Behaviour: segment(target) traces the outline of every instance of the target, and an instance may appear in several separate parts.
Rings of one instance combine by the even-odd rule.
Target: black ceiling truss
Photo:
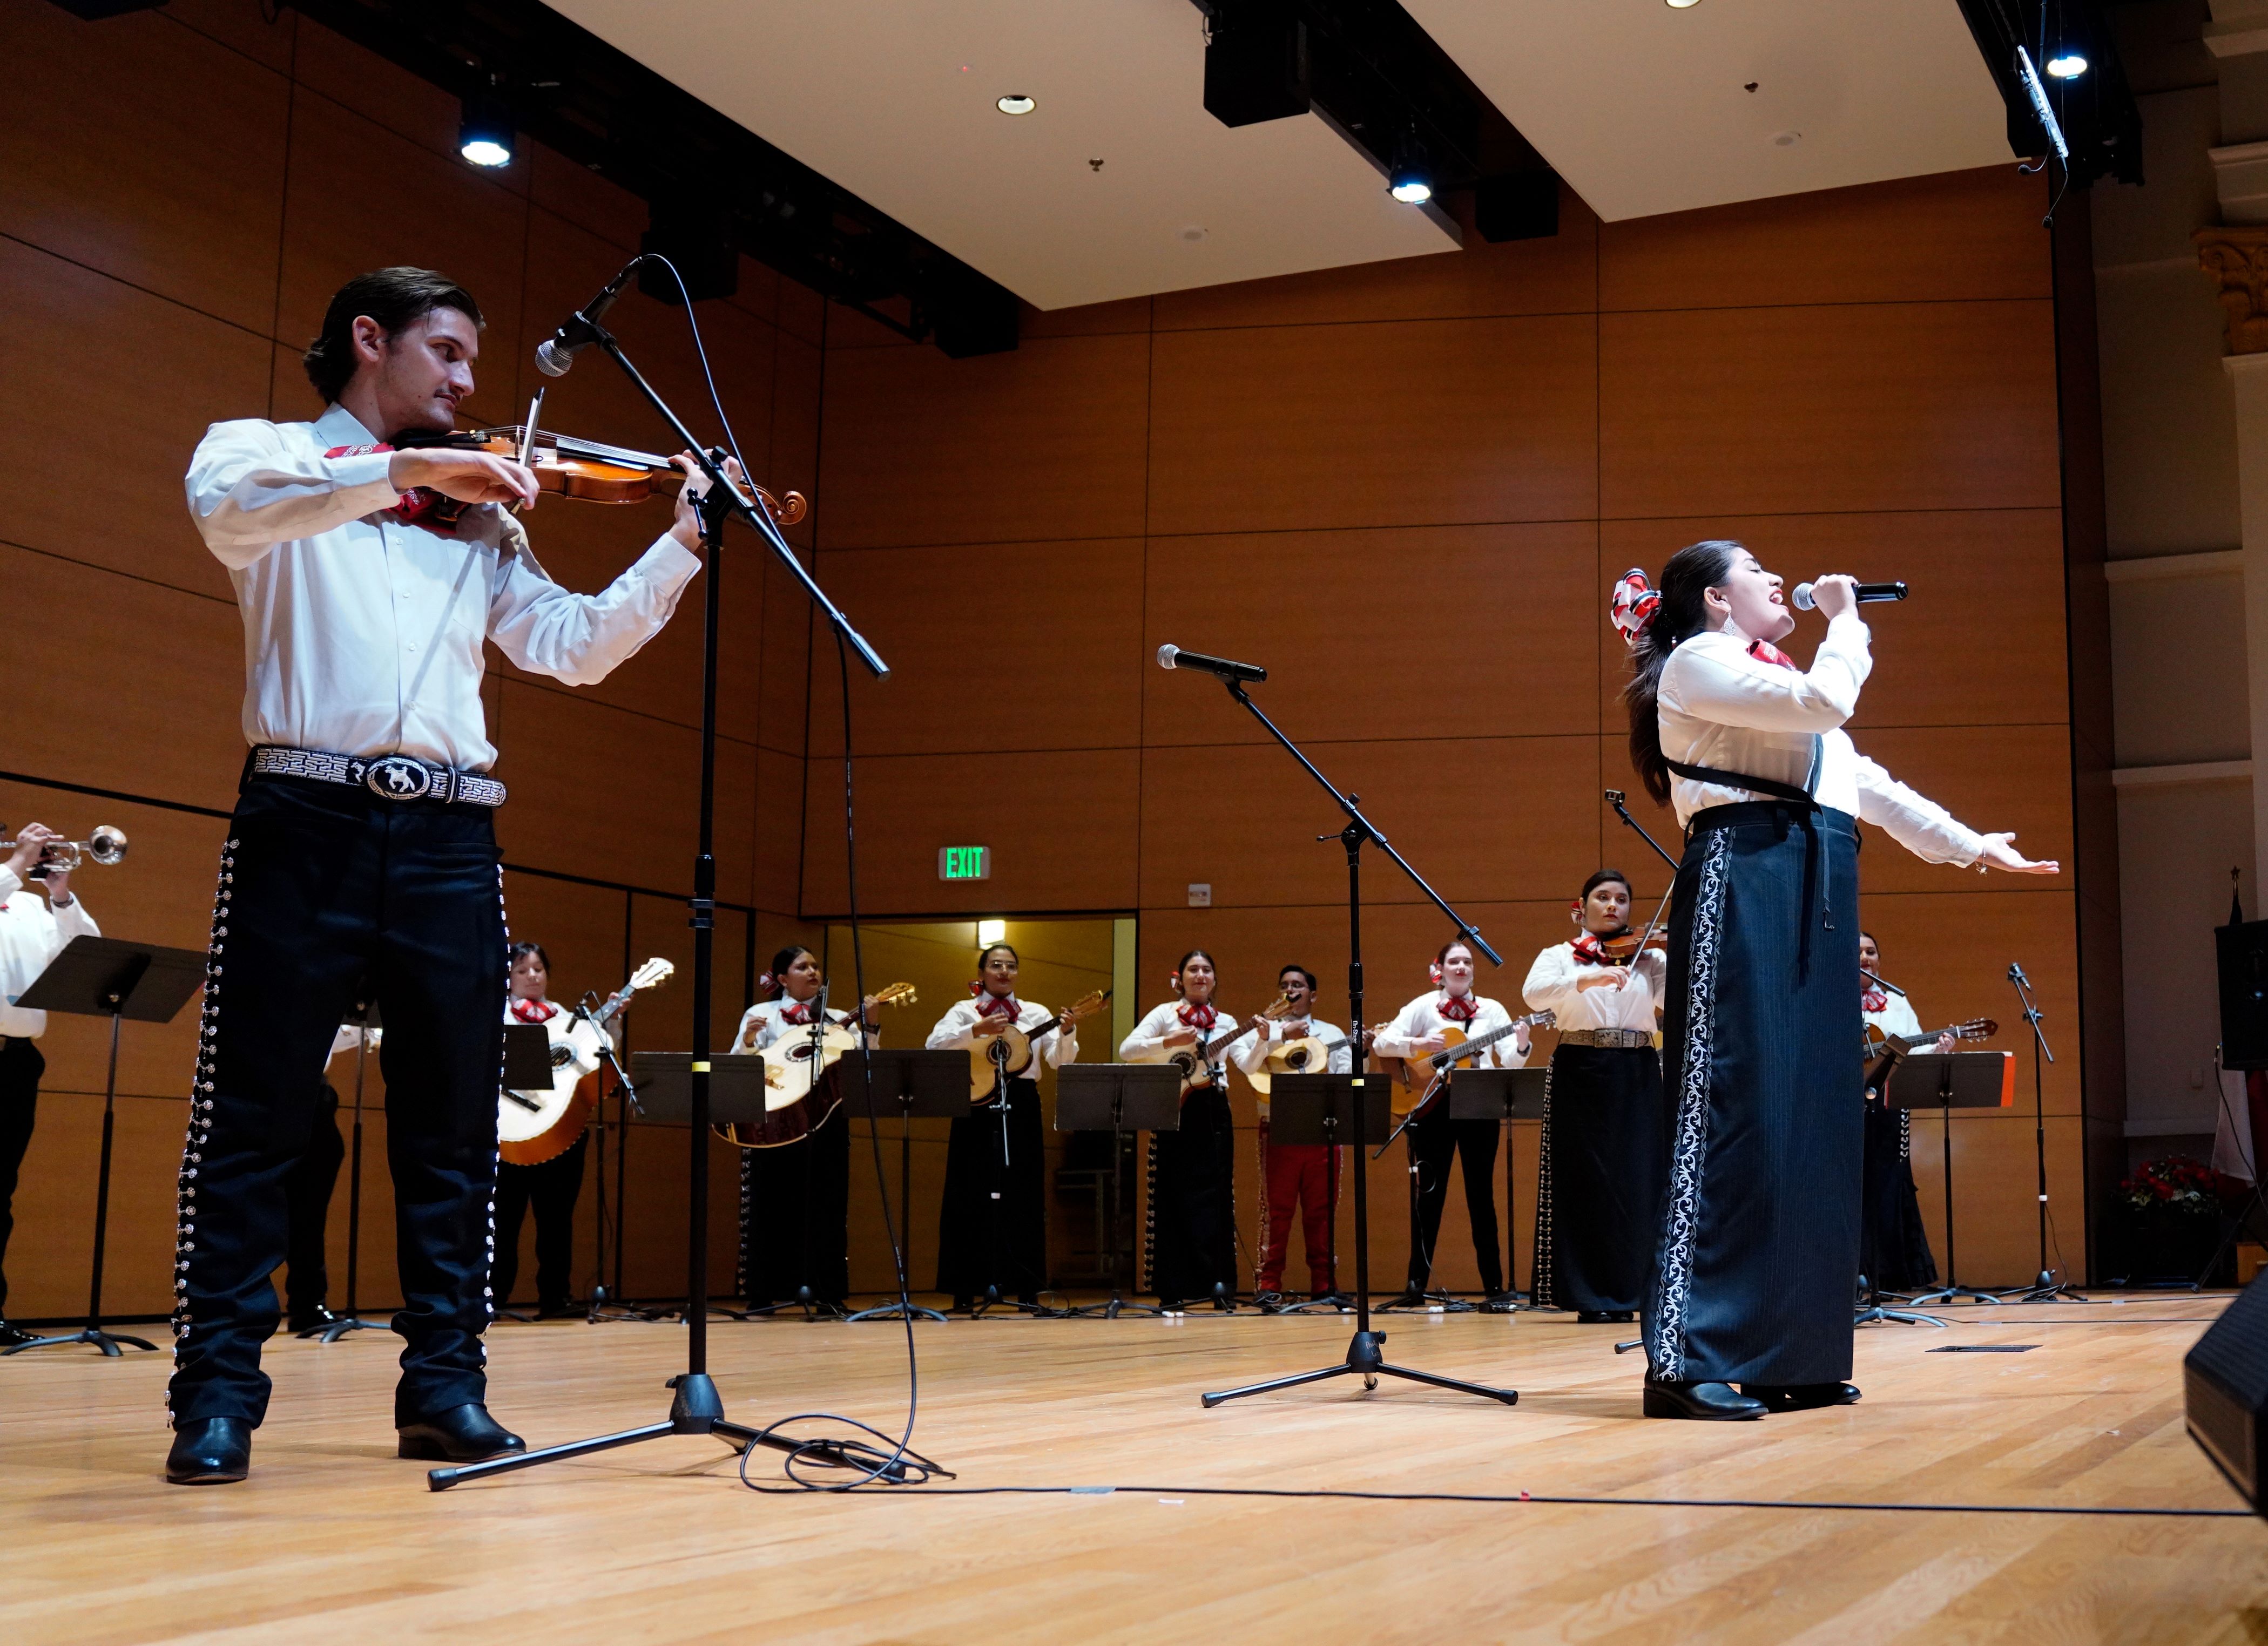
[[[2143,181],[2140,116],[2102,0],[1958,0],[2007,108],[2008,142],[2013,154],[2026,160],[2051,155],[2051,145],[2017,69],[2017,48],[2028,53],[2069,149],[2068,182],[2082,190],[2104,175],[2137,186]],[[2050,77],[2044,66],[2051,55],[2073,49],[2087,59],[2087,71],[2070,79]]]
[[[287,0],[303,14],[458,97],[496,92],[510,102],[518,130],[649,202],[655,223],[648,243],[698,250],[718,238],[792,279],[915,341],[931,341],[954,358],[1016,348],[1019,306],[1013,294],[607,42],[535,0]]]

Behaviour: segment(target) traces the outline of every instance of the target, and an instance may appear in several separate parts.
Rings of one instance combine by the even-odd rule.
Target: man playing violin
[[[1656,1031],[1665,952],[1631,927],[1631,888],[1621,871],[1604,867],[1590,877],[1569,911],[1577,936],[1539,952],[1522,989],[1530,1009],[1552,1010],[1560,1036],[1550,1063],[1542,1143],[1532,1295],[1537,1307],[1574,1308],[1581,1323],[1632,1320],[1644,1298],[1667,1170],[1664,1099]]]
[[[517,666],[578,686],[600,681],[659,631],[700,564],[694,483],[681,492],[674,523],[603,594],[576,595],[544,575],[505,504],[534,504],[537,481],[521,463],[483,452],[395,449],[397,431],[446,431],[474,390],[482,316],[470,293],[433,271],[394,267],[356,277],[336,293],[302,364],[325,408],[313,423],[225,422],[212,425],[193,457],[185,483],[192,522],[233,581],[247,631],[243,730],[251,746],[221,861],[188,1138],[180,1173],[169,1481],[200,1484],[243,1480],[270,1387],[258,1360],[278,1312],[269,1277],[285,1252],[286,1178],[306,1144],[333,1033],[367,988],[387,1027],[381,1050],[404,1305],[393,1324],[406,1341],[394,1413],[402,1457],[461,1461],[523,1448],[487,1411],[482,1335],[492,1312],[488,1283],[507,950],[493,812],[504,800],[480,694],[490,640]]]

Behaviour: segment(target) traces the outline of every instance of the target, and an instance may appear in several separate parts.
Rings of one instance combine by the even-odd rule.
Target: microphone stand
[[[2033,1285],[2015,1301],[2025,1303],[2052,1303],[2067,1299],[2082,1303],[2091,1301],[2059,1281],[2048,1261],[2048,1228],[2049,1200],[2044,1145],[2043,1091],[2043,1062],[2054,1062],[2042,1027],[2043,1016],[2021,964],[2013,962],[2006,974],[2017,993],[2022,1017],[2033,1032],[2035,1057],[2036,1144],[2039,1270]]]
[[[1229,680],[1226,688],[1327,793],[1348,820],[1342,831],[1316,837],[1318,842],[1336,839],[1344,846],[1348,868],[1349,996],[1355,1077],[1367,1080],[1369,1047],[1364,1034],[1364,976],[1360,934],[1362,848],[1374,842],[1432,904],[1453,922],[1460,937],[1499,966],[1503,958],[1427,884],[1359,810],[1359,797],[1343,794],[1287,735],[1249,698],[1241,681]],[[1374,1389],[1382,1375],[1516,1405],[1518,1392],[1485,1386],[1389,1363],[1383,1357],[1384,1331],[1372,1330],[1368,1258],[1367,1155],[1361,1117],[1369,1108],[1370,1088],[1358,1087],[1353,1156],[1356,1234],[1356,1328],[1341,1363],[1224,1392],[1203,1393],[1200,1403],[1208,1409],[1229,1400],[1347,1375],[1359,1376],[1366,1390]],[[1382,1082],[1376,1093],[1382,1106],[1387,1096]]]
[[[888,676],[887,666],[813,578],[768,512],[744,496],[726,480],[720,452],[703,445],[636,368],[614,336],[583,312],[575,317],[666,423],[709,481],[698,506],[706,572],[698,833],[688,922],[694,931],[688,1221],[687,1360],[685,1371],[668,1380],[674,1395],[666,1419],[638,1428],[461,1466],[428,1471],[429,1486],[437,1492],[462,1481],[676,1435],[716,1437],[741,1455],[758,1444],[895,1484],[912,1479],[908,1463],[855,1441],[805,1439],[730,1422],[707,1366],[708,1143],[711,1128],[711,1049],[716,873],[714,842],[720,599],[725,525],[735,516],[756,531],[850,648],[878,679]]]

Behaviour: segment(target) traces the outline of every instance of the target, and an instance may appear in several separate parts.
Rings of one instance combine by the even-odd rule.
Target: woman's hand
[[[1161,1044],[1169,1049],[1195,1044],[1198,1037],[1194,1031],[1184,1026],[1176,1029],[1163,1037]]]
[[[1984,849],[1980,856],[1979,862],[2007,872],[2030,874],[2052,875],[2059,873],[2059,863],[2053,860],[2037,862],[2026,859],[2013,848],[2014,832],[2004,832],[1984,834]]]
[[[1856,610],[1855,580],[1847,574],[1837,574],[1818,579],[1813,585],[1814,604],[1822,617],[1831,621],[1834,618]]]

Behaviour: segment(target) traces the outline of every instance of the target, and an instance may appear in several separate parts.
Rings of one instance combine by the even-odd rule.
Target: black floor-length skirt
[[[1540,1167],[1532,1292],[1535,1305],[1588,1312],[1634,1312],[1642,1308],[1657,1239],[1668,1138],[1660,1054],[1650,1047],[1627,1048],[1562,1044],[1550,1063]]]
[[[807,1290],[810,1302],[841,1307],[848,1294],[847,1232],[850,1155],[848,1115],[840,1107],[818,1128],[792,1143],[742,1150],[740,1291],[751,1307],[801,1303]]]
[[[1864,1189],[1860,1273],[1874,1289],[1908,1293],[1934,1286],[1938,1276],[1923,1219],[1911,1163],[1910,1112],[1869,1101],[1865,1108]]]
[[[979,1298],[994,1287],[1003,1299],[1034,1297],[1047,1282],[1047,1263],[1042,1113],[1038,1087],[1030,1078],[1012,1081],[1005,1132],[1001,1111],[987,1103],[952,1122],[939,1225],[938,1290],[957,1298]]]
[[[1666,999],[1664,1070],[1674,1119],[1667,1187],[1643,1331],[1651,1371],[1661,1380],[1811,1385],[1846,1379],[1852,1365],[1854,1280],[1859,1261],[1863,1142],[1858,957],[1857,834],[1848,813],[1763,802],[1711,808],[1695,816],[1677,878]]]
[[[1233,1295],[1237,1290],[1233,1193],[1234,1127],[1226,1094],[1216,1084],[1191,1091],[1182,1106],[1178,1132],[1152,1133],[1147,1232],[1152,1290],[1166,1302],[1201,1302],[1213,1296],[1217,1282]]]

